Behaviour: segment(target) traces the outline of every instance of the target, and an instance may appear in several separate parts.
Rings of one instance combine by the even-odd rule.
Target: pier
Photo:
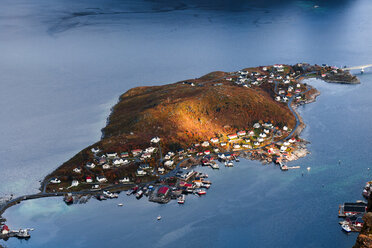
[[[368,68],[372,67],[372,64],[366,64],[368,65],[363,65],[351,67],[343,68],[341,69],[345,71],[356,70],[360,70],[362,74],[363,72],[364,74],[364,70]]]

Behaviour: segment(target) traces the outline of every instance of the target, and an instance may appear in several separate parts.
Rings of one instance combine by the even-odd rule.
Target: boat
[[[237,156],[235,159],[236,162],[240,162],[240,160]]]
[[[118,206],[122,207],[123,205],[123,203],[119,203]]]
[[[210,184],[206,183],[204,183],[203,182],[202,187],[208,189],[210,188]]]
[[[101,194],[99,194],[95,196],[97,200],[102,201],[103,200],[107,200],[105,196]]]
[[[227,164],[228,167],[233,167],[234,165],[232,161],[229,161]]]
[[[361,74],[365,73],[364,72],[364,68],[361,69]]]
[[[161,220],[162,217],[159,215],[157,218],[157,220]]]
[[[202,189],[200,189],[195,192],[199,195],[205,195],[206,193],[206,191]]]
[[[343,231],[347,232],[347,233],[351,232],[351,229],[349,225],[347,224],[342,224],[341,226]]]
[[[143,192],[144,191],[140,190],[136,193],[136,198],[139,199],[143,196]]]
[[[30,238],[29,230],[27,229],[18,229],[20,230],[16,233],[16,237],[23,239],[27,239]]]
[[[178,203],[180,204],[184,204],[185,200],[185,196],[186,195],[182,194],[178,197]]]
[[[73,204],[74,199],[73,198],[72,194],[70,193],[69,193],[65,195],[63,201],[64,199],[64,202],[68,205]]]
[[[213,169],[219,169],[219,165],[216,163],[212,163],[211,166]]]
[[[307,167],[307,170],[310,171],[311,169],[311,167]]]

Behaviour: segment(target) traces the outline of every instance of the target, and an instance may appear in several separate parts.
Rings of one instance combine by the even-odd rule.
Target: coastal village
[[[363,189],[362,195],[368,202],[361,200],[354,202],[346,202],[339,205],[339,209],[338,214],[339,218],[343,218],[343,220],[339,222],[343,231],[347,233],[354,232],[361,232],[362,229],[365,223],[366,218],[365,215],[372,211],[371,207],[372,201],[372,181],[367,181]],[[367,219],[369,221],[371,215],[369,215]],[[369,224],[370,227],[370,223]]]
[[[218,170],[220,166],[233,167],[243,158],[261,161],[264,164],[274,163],[283,171],[300,168],[297,166],[288,166],[288,162],[296,160],[309,154],[305,146],[308,142],[298,137],[305,125],[295,110],[297,106],[314,101],[319,92],[301,80],[308,78],[318,78],[328,81],[342,81],[351,82],[357,80],[350,73],[339,68],[326,65],[311,65],[303,63],[290,66],[281,64],[244,69],[234,73],[226,73],[221,77],[205,81],[198,79],[183,81],[177,84],[177,87],[220,87],[227,85],[242,91],[247,88],[265,90],[276,103],[287,107],[295,123],[286,124],[267,120],[258,120],[249,126],[240,127],[224,125],[223,130],[228,130],[184,146],[170,144],[164,136],[153,136],[144,143],[130,149],[120,149],[114,150],[95,144],[83,151],[81,159],[62,167],[63,171],[57,170],[45,178],[41,186],[41,193],[35,198],[46,196],[62,196],[66,204],[84,203],[93,197],[99,200],[118,198],[120,192],[125,191],[128,196],[132,195],[138,199],[145,197],[150,201],[158,203],[167,203],[172,200],[176,200],[180,204],[184,204],[189,195],[203,197],[213,183],[208,179],[208,175],[197,171],[197,166],[209,167],[214,170]],[[4,221],[0,225],[0,240],[11,237],[28,238],[30,229],[22,229],[18,231],[11,231]],[[22,197],[4,201],[0,208],[0,215],[10,206],[27,199]],[[343,206],[345,217],[348,206]],[[359,223],[357,217],[354,223]],[[129,135],[135,135],[132,131]],[[118,206],[123,206],[122,202]],[[161,216],[156,217],[160,220]]]

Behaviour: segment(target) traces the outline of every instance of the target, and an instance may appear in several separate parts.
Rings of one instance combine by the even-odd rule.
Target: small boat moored
[[[206,193],[206,191],[202,189],[199,189],[195,192],[200,196],[201,195],[205,195]]]
[[[351,232],[351,229],[349,225],[345,223],[341,225],[343,231],[347,232],[347,233]]]
[[[30,238],[29,229],[18,229],[20,230],[16,233],[16,237],[20,238],[21,239],[26,239]]]
[[[182,194],[178,197],[178,204],[184,204],[185,200],[185,196],[186,195]]]

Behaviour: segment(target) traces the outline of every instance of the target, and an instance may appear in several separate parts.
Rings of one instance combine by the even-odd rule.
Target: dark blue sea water
[[[84,147],[98,140],[110,108],[121,93],[135,86],[161,84],[199,76],[214,70],[234,71],[243,67],[277,63],[295,63],[301,61],[342,65],[370,64],[372,59],[372,41],[371,24],[372,2],[367,0],[349,1],[235,1],[227,3],[223,1],[193,1],[186,3],[179,1],[44,1],[5,1],[0,11],[0,102],[1,106],[0,179],[0,194],[36,192],[39,179]],[[352,247],[356,234],[347,235],[341,232],[337,217],[338,203],[360,199],[362,186],[371,178],[371,140],[372,74],[366,73],[360,77],[362,84],[354,86],[329,84],[314,80],[308,82],[321,91],[317,102],[298,108],[307,126],[302,136],[311,142],[309,146],[311,154],[293,164],[303,168],[284,173],[272,165],[264,166],[256,162],[244,161],[234,168],[223,168],[219,171],[206,170],[214,184],[205,197],[188,197],[185,206],[174,203],[159,205],[121,195],[119,199],[105,202],[92,201],[84,205],[65,206],[61,199],[44,199],[25,202],[8,210],[5,215],[11,228],[34,227],[31,239],[27,241],[11,240],[0,244],[11,247],[199,247]],[[118,202],[124,202],[124,208],[117,207]],[[159,214],[164,218],[159,222],[155,219]],[[310,165],[311,172],[304,170]]]

